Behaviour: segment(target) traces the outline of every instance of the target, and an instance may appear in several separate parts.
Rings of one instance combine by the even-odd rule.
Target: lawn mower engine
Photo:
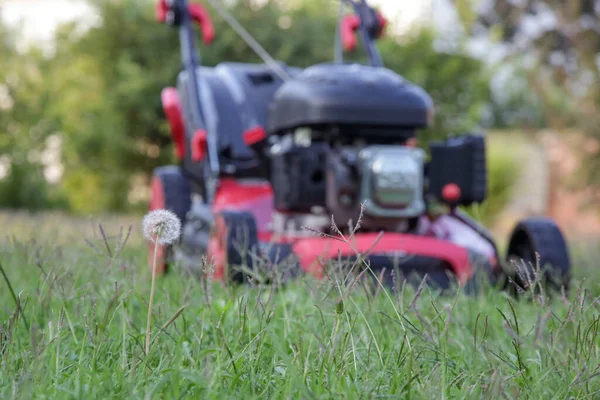
[[[287,215],[308,214],[322,214],[322,228],[329,229],[332,217],[339,229],[348,229],[348,222],[362,216],[360,223],[362,232],[374,232],[382,230],[393,232],[406,232],[416,227],[418,219],[425,212],[424,188],[425,153],[422,149],[406,145],[413,143],[417,129],[427,126],[432,113],[432,102],[425,92],[386,69],[354,64],[324,64],[308,68],[294,80],[284,84],[275,95],[269,114],[270,147],[266,150],[271,163],[271,178],[274,194],[274,209]]]
[[[423,188],[424,152],[420,149],[394,145],[383,146],[371,145],[358,150],[351,148],[343,148],[331,153],[329,158],[327,176],[326,205],[336,224],[342,227],[362,214],[361,226],[364,231],[377,231],[406,232],[414,229],[419,217],[425,212],[425,204],[423,196]]]

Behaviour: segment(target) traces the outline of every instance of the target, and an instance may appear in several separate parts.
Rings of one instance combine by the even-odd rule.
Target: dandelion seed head
[[[171,211],[163,209],[157,209],[146,214],[142,222],[142,230],[145,238],[153,242],[157,241],[161,244],[171,244],[181,236],[181,222],[177,216]]]

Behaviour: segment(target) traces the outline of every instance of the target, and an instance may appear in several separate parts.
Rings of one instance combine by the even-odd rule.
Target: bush
[[[64,208],[65,204],[57,190],[49,185],[45,179],[41,165],[39,165],[25,161],[23,162],[13,162],[10,167],[9,173],[4,179],[0,180],[0,207],[13,209],[22,208],[34,211],[55,208]]]
[[[515,153],[513,148],[496,143],[495,136],[502,133],[488,136],[487,145],[488,192],[487,199],[480,205],[475,205],[464,208],[470,215],[486,225],[492,223],[499,214],[506,206],[510,200],[514,183],[518,175],[518,164],[515,163]]]

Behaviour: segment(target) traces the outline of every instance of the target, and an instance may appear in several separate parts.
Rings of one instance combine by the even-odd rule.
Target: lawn
[[[107,216],[95,220],[44,214],[35,216],[1,213],[0,261],[17,298],[17,306],[5,280],[0,277],[0,398],[122,399],[171,399],[314,398],[325,399],[350,398],[460,399],[464,398],[577,399],[600,397],[599,337],[600,319],[596,265],[597,255],[584,250],[574,252],[576,280],[568,297],[525,294],[517,299],[490,288],[470,297],[457,290],[443,296],[426,287],[404,287],[400,281],[393,290],[371,290],[365,280],[345,283],[340,275],[320,281],[302,277],[285,285],[229,287],[208,284],[176,272],[158,280],[154,304],[152,346],[147,356],[144,347],[150,280],[138,217]],[[126,244],[122,245],[131,223],[132,229]]]

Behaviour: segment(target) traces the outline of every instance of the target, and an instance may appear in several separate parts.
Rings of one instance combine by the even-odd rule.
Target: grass
[[[491,288],[471,297],[458,290],[442,296],[428,288],[397,287],[388,291],[367,289],[365,281],[349,283],[335,277],[318,281],[303,277],[282,287],[249,285],[229,288],[214,283],[205,290],[202,282],[175,272],[157,281],[153,315],[152,350],[146,358],[144,348],[145,326],[150,288],[150,276],[137,218],[103,218],[103,234],[91,221],[53,216],[12,216],[0,215],[4,237],[0,239],[0,262],[15,292],[17,305],[3,279],[0,285],[0,399],[60,398],[65,399],[121,398],[210,399],[272,398],[333,399],[341,398],[472,399],[541,399],[598,398],[600,394],[599,340],[600,310],[593,258],[580,270],[569,297],[528,295],[516,299]],[[135,223],[125,246],[121,246],[131,222]],[[584,260],[586,253],[576,253],[576,262]]]

